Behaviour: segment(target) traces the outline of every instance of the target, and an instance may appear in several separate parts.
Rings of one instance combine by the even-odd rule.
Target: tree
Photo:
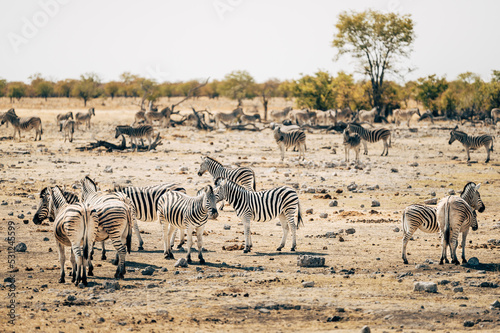
[[[319,71],[313,75],[315,76],[306,75],[295,81],[292,87],[292,93],[296,100],[297,107],[306,107],[312,109],[327,110],[332,108],[335,106],[334,85],[334,78],[327,72],[323,71]]]
[[[413,21],[409,15],[399,15],[395,13],[383,13],[371,10],[361,12],[344,12],[339,15],[339,20],[336,25],[337,31],[331,44],[339,50],[336,59],[347,53],[358,60],[362,73],[368,75],[371,82],[373,106],[382,107],[382,92],[385,75],[391,73],[398,73],[397,63],[410,55],[415,37],[413,26]]]
[[[70,97],[74,87],[76,85],[77,81],[78,80],[67,79],[65,80],[61,80],[56,83],[54,87],[54,91],[57,96],[61,97],[65,97],[69,98]]]
[[[22,82],[10,82],[7,87],[7,97],[9,97],[11,101],[11,103],[15,97],[18,101],[22,98],[26,96],[27,86]]]
[[[94,73],[87,73],[82,75],[81,74],[81,79],[77,82],[73,88],[72,92],[73,96],[78,98],[82,98],[84,102],[84,106],[87,106],[87,101],[94,98],[99,97],[101,93],[100,88],[100,78]]]
[[[262,101],[262,102],[264,109],[264,121],[267,121],[268,111],[268,107],[269,99],[278,95],[278,89],[280,85],[280,81],[277,79],[270,79],[265,82],[257,85],[257,91]]]
[[[227,97],[231,99],[238,100],[238,106],[242,106],[242,100],[246,98],[252,99],[256,96],[255,91],[255,82],[253,77],[246,71],[234,71],[230,73],[225,75],[224,80],[220,84],[220,91],[222,95]]]
[[[115,81],[111,81],[111,82],[106,83],[104,87],[104,91],[106,94],[107,95],[111,97],[111,99],[115,99],[113,98],[118,95],[119,91],[120,91],[121,85],[120,83]]]
[[[7,85],[7,81],[4,79],[0,79],[0,97],[1,97],[5,96],[6,92]]]
[[[438,110],[438,105],[436,102],[443,92],[448,89],[448,84],[445,78],[437,78],[435,74],[426,77],[417,79],[417,85],[416,90],[417,92],[415,97],[417,101],[421,101],[425,108],[429,109],[435,112]]]
[[[32,92],[34,96],[44,98],[46,102],[48,97],[52,96],[52,95],[54,91],[54,83],[46,80],[42,77],[40,73],[37,73],[31,76],[30,76]]]

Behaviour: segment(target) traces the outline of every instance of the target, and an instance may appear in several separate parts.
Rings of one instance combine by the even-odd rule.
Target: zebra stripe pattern
[[[52,208],[55,212],[54,234],[57,241],[61,271],[59,283],[65,283],[65,252],[64,247],[67,246],[71,247],[72,281],[77,287],[80,282],[87,287],[87,276],[86,269],[87,265],[91,268],[90,257],[90,250],[95,238],[98,226],[98,217],[96,211],[81,203],[71,204],[67,203],[62,190],[56,186],[51,191],[50,199]],[[94,275],[89,267],[89,276]]]
[[[66,142],[66,139],[69,139],[69,143],[73,141],[73,136],[75,129],[75,121],[70,119],[61,122],[60,125],[60,130],[62,130],[64,135],[64,142]]]
[[[292,235],[292,244],[291,251],[295,251],[296,247],[296,231],[301,223],[303,224],[299,199],[296,191],[292,188],[286,186],[278,187],[268,190],[256,192],[250,191],[231,181],[219,178],[216,182],[217,199],[226,199],[233,207],[237,215],[242,221],[244,225],[245,243],[244,253],[248,253],[251,249],[252,245],[250,229],[250,221],[263,222],[269,221],[279,216],[283,232],[282,242],[276,251],[281,251],[285,244],[289,229],[291,229]],[[295,225],[295,212],[298,212],[297,223]]]
[[[46,187],[41,190],[40,195],[40,200],[38,208],[33,218],[33,223],[37,225],[41,224],[47,217],[50,222],[54,222],[55,218],[55,214],[54,210],[50,206],[50,201],[52,188]],[[66,203],[70,204],[74,204],[80,201],[77,195],[71,192],[66,191],[62,191]]]
[[[450,248],[452,263],[458,265],[459,263],[456,253],[458,242],[458,234],[462,232],[462,261],[465,265],[467,262],[465,255],[466,240],[469,228],[470,228],[474,231],[478,229],[476,214],[474,210],[468,205],[466,201],[461,198],[453,196],[444,197],[438,204],[437,209],[437,217],[442,235],[442,255],[440,261],[440,265],[442,265],[444,260],[447,264],[448,262],[446,255],[448,245]]]
[[[19,141],[21,141],[21,131],[29,131],[34,128],[36,132],[35,135],[35,141],[40,140],[43,133],[42,123],[40,117],[33,117],[19,118],[16,113],[14,109],[11,109],[4,113],[1,120],[0,125],[2,125],[7,122],[11,123],[14,127],[13,140],[15,139],[16,133],[18,133]]]
[[[81,181],[82,189],[82,201],[92,209],[96,210],[99,221],[99,229],[95,241],[98,242],[103,242],[109,238],[117,251],[116,258],[113,263],[118,265],[115,274],[115,278],[123,278],[125,273],[125,262],[126,252],[130,253],[131,247],[132,226],[135,213],[130,201],[124,194],[118,193],[107,194],[99,191],[96,183],[87,176]],[[103,251],[102,258],[105,259],[105,249],[103,244]]]
[[[373,143],[383,139],[384,145],[384,149],[381,156],[388,156],[388,149],[391,145],[391,134],[389,130],[385,128],[381,128],[373,130],[363,128],[360,124],[354,123],[349,123],[346,129],[350,132],[354,132],[360,135],[364,146],[364,154],[367,155],[368,153],[367,146],[367,142]]]
[[[94,116],[95,116],[95,110],[92,106],[87,112],[87,113],[80,112],[76,113],[75,118],[77,130],[79,124],[85,124],[86,126],[86,128],[90,129],[91,125],[90,127],[91,117]]]
[[[407,243],[412,237],[415,231],[419,229],[426,233],[435,233],[440,232],[439,224],[437,223],[436,208],[417,204],[406,207],[403,212],[402,221],[403,236],[402,257],[405,264],[408,264],[406,252]],[[481,184],[476,185],[475,183],[470,182],[465,185],[460,197],[465,200],[473,209],[477,209],[480,213],[485,210],[485,206],[480,197],[479,189]]]
[[[306,136],[305,132],[301,130],[297,130],[286,132],[281,131],[281,129],[279,126],[274,129],[274,137],[280,149],[281,153],[281,161],[284,161],[284,156],[285,148],[294,147],[298,146],[299,154],[299,160],[302,155],[302,160],[306,159],[305,158],[306,144]]]
[[[64,121],[70,119],[74,119],[73,114],[73,112],[69,111],[70,112],[58,114],[56,117],[57,123],[58,124],[59,124]]]
[[[393,115],[396,125],[399,125],[401,121],[405,121],[407,122],[407,126],[410,127],[410,123],[411,119],[414,114],[418,114],[419,118],[421,116],[419,108],[412,108],[410,109],[404,109],[406,110],[397,109],[393,111]]]
[[[126,135],[130,136],[131,140],[131,145],[135,145],[135,149],[137,152],[138,143],[138,139],[146,138],[149,143],[148,152],[151,148],[154,131],[152,125],[142,125],[137,127],[125,126],[117,126],[115,130],[115,138],[117,138],[121,135]]]
[[[490,160],[490,152],[493,151],[493,139],[491,135],[471,136],[468,135],[464,132],[457,130],[458,126],[450,132],[450,139],[448,143],[451,145],[455,140],[459,141],[464,147],[466,151],[467,155],[467,161],[470,161],[470,148],[479,148],[483,146],[486,150],[487,154],[487,158],[485,162],[487,164]]]
[[[193,228],[196,232],[198,249],[198,256],[201,265],[205,263],[202,252],[203,240],[203,229],[208,219],[209,215],[215,220],[218,215],[216,204],[216,198],[212,186],[208,185],[197,197],[190,197],[180,192],[170,191],[166,192],[160,199],[158,205],[158,216],[163,224],[164,244],[164,255],[165,259],[173,259],[170,240],[176,228],[183,230],[187,227],[187,259],[188,263],[192,263],[191,256],[192,238]]]
[[[355,161],[358,162],[359,160],[359,154],[361,141],[361,137],[356,133],[355,132],[353,136],[351,136],[348,130],[344,130],[343,135],[343,143],[345,147],[345,158],[346,162],[349,162],[349,150],[354,150],[356,155]]]
[[[137,222],[138,219],[144,222],[155,222],[158,218],[157,211],[159,206],[158,205],[161,196],[168,191],[176,191],[186,193],[186,190],[174,183],[165,183],[159,185],[144,187],[122,187],[118,185],[115,185],[114,191],[125,194],[130,200],[135,210],[134,229],[139,242],[139,246],[138,250],[140,251],[144,250],[143,245],[144,243],[141,237]]]

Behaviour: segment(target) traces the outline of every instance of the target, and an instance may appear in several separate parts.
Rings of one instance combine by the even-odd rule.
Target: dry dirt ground
[[[500,310],[489,308],[493,302],[500,299],[500,288],[491,288],[500,283],[500,249],[488,240],[500,238],[500,208],[498,201],[500,178],[500,156],[495,149],[490,164],[484,164],[484,150],[472,151],[472,163],[467,165],[461,144],[448,145],[449,131],[440,129],[456,124],[411,124],[416,132],[389,124],[393,134],[389,157],[380,157],[382,143],[369,144],[369,155],[361,157],[361,165],[345,164],[340,134],[308,133],[306,161],[298,163],[297,152],[288,151],[282,164],[270,130],[255,132],[218,131],[207,133],[187,127],[160,129],[163,144],[151,152],[106,152],[102,150],[80,152],[75,149],[97,139],[114,142],[114,126],[133,122],[134,110],[100,110],[97,106],[92,130],[76,132],[74,143],[64,142],[55,125],[56,110],[15,109],[20,116],[39,114],[45,124],[42,142],[33,142],[34,132],[25,133],[20,143],[11,141],[12,127],[0,126],[0,260],[0,280],[1,288],[0,331],[32,332],[177,331],[331,331],[358,332],[367,324],[372,332],[477,331],[492,332],[500,330]],[[240,250],[227,250],[243,244],[243,228],[231,207],[226,206],[217,220],[208,222],[204,241],[206,265],[199,265],[196,259],[188,268],[174,268],[175,261],[163,259],[162,229],[158,223],[139,223],[146,251],[137,252],[137,239],[133,236],[132,254],[127,255],[127,272],[119,290],[105,289],[106,282],[112,282],[115,268],[109,260],[101,262],[98,247],[94,262],[97,266],[87,288],[79,288],[68,282],[59,285],[59,264],[55,240],[49,223],[38,226],[32,223],[41,187],[56,184],[70,186],[88,174],[105,190],[115,182],[144,186],[164,182],[179,182],[191,194],[212,181],[209,175],[197,176],[201,154],[207,154],[230,166],[251,166],[256,172],[258,190],[286,184],[298,186],[305,226],[297,231],[297,252],[290,252],[291,238],[282,253],[275,250],[281,240],[281,230],[276,221],[252,224],[253,252],[245,254]],[[418,232],[408,246],[410,265],[404,265],[401,258],[401,213],[405,206],[432,198],[432,191],[440,199],[452,189],[459,192],[468,181],[482,183],[480,191],[487,210],[478,216],[479,230],[469,233],[465,256],[479,258],[480,266],[438,265],[441,250],[438,235]],[[24,242],[28,251],[15,253],[15,270],[8,268],[8,221],[15,224],[15,243]],[[325,257],[326,267],[306,268],[297,266],[297,258],[301,253]],[[15,276],[15,325],[8,324],[9,283],[4,280]],[[438,282],[438,293],[413,292],[415,281]],[[466,127],[467,132],[496,134],[495,129]],[[156,269],[152,276],[141,275],[147,265]],[[354,181],[358,186],[357,194],[347,190],[347,186]],[[315,282],[313,287],[305,288],[301,282]],[[371,208],[372,200],[379,200],[380,207]],[[327,231],[336,233],[335,238],[325,238]],[[185,252],[174,252],[176,259],[184,257]],[[347,228],[355,228],[355,234],[344,233]],[[338,200],[338,206],[329,207],[331,200]],[[464,327],[464,321],[471,321],[474,327]],[[103,172],[107,166],[112,166],[113,173]],[[108,258],[115,253],[110,244]],[[454,287],[463,287],[463,292],[454,291]]]

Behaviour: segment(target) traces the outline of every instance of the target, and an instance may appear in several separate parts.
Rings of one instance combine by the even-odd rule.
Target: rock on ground
[[[302,255],[297,258],[297,265],[301,267],[321,267],[325,265],[325,258],[323,257],[307,255]]]
[[[436,293],[437,291],[437,284],[433,282],[415,282],[414,285],[414,291],[422,291],[430,293]]]

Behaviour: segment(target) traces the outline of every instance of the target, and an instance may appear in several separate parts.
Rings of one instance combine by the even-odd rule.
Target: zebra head
[[[208,210],[209,216],[212,219],[217,219],[218,215],[217,207],[216,206],[217,198],[212,186],[211,185],[207,185],[206,187],[199,191],[198,190],[198,194],[205,195],[205,206]]]
[[[95,116],[95,110],[93,107],[89,109],[88,113],[94,116]]]
[[[201,156],[201,158],[202,162],[201,162],[199,171],[198,172],[198,176],[202,176],[208,169],[208,157],[206,156]]]
[[[227,179],[226,179],[222,177],[219,177],[215,179],[214,183],[216,188],[215,191],[217,202],[221,201],[226,199],[227,193],[227,186],[226,186],[228,183]]]
[[[40,200],[38,208],[33,218],[33,223],[37,225],[41,224],[46,218],[49,218],[49,221],[52,222],[54,221],[55,215],[53,211],[52,212],[49,206],[50,206],[50,200],[51,194],[50,196],[51,189],[48,187],[44,187],[40,193]]]
[[[481,214],[485,209],[485,205],[482,201],[479,191],[478,191],[480,187],[481,183],[476,185],[476,184],[472,182],[468,182],[470,183],[466,184],[462,192],[461,196],[474,210],[478,210]]]
[[[283,141],[284,137],[279,126],[277,126],[274,130],[274,137],[277,142]]]
[[[456,135],[456,132],[458,128],[458,126],[456,126],[450,133],[450,138],[448,143],[451,145],[454,141],[458,139]]]
[[[89,195],[99,191],[99,189],[96,182],[93,180],[88,176],[85,177],[85,178],[80,181],[82,188],[82,200],[85,200]]]

